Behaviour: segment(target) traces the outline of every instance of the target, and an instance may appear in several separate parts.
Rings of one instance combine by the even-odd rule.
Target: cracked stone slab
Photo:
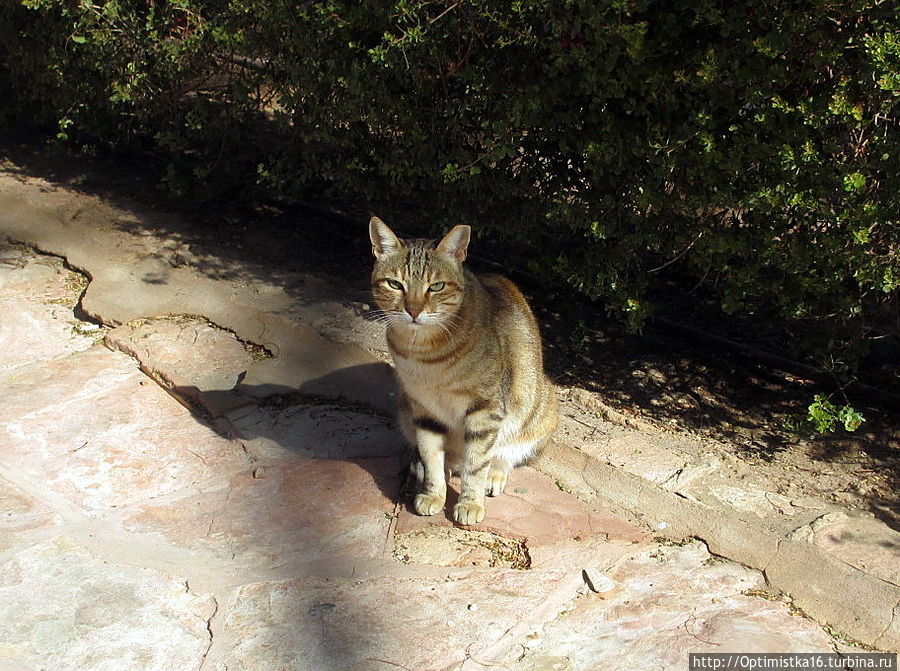
[[[51,253],[64,255],[73,266],[89,272],[91,279],[80,305],[90,317],[113,327],[137,320],[170,315],[199,315],[237,335],[241,340],[260,345],[273,354],[271,358],[253,363],[246,371],[240,391],[254,397],[299,392],[334,398],[345,398],[391,413],[394,403],[389,394],[394,382],[390,367],[356,345],[327,341],[315,330],[290,318],[293,301],[281,287],[269,285],[257,286],[242,282],[229,282],[203,273],[203,267],[179,266],[168,250],[148,248],[147,238],[117,230],[103,230],[71,224],[62,213],[37,206],[25,195],[0,192],[0,230],[13,239],[25,241]]]
[[[356,581],[301,578],[294,580],[250,583],[235,590],[225,602],[220,636],[222,647],[209,658],[227,669],[241,671],[269,671],[273,669],[315,669],[319,671],[382,671],[388,667],[424,670],[458,669],[468,654],[477,659],[487,650],[487,662],[495,661],[490,649],[521,621],[560,591],[570,600],[575,593],[566,571],[520,571],[511,569],[477,572],[451,579],[380,577]],[[510,641],[509,648],[521,649]]]
[[[4,468],[15,470],[35,486],[44,487],[87,509],[104,510],[196,487],[246,468],[250,462],[238,443],[218,436],[211,428],[177,404],[165,392],[139,372],[131,359],[97,346],[85,352],[49,362],[42,367],[8,378],[0,393],[0,440],[4,446],[0,461]]]
[[[873,516],[860,513],[849,514],[842,512],[832,512],[821,516],[809,524],[793,532],[790,536],[791,540],[804,541],[824,550],[834,557],[864,572],[869,573],[895,585],[900,585],[900,534]]]
[[[6,248],[0,243],[0,314],[4,315],[0,323],[0,375],[33,363],[51,360],[71,353],[88,349],[94,344],[94,338],[82,329],[86,325],[75,318],[72,309],[82,288],[80,276],[64,268],[59,260],[36,257],[31,251],[17,247]]]
[[[106,333],[106,343],[138,360],[146,373],[185,399],[196,403],[210,414],[216,416],[249,402],[233,392],[234,387],[252,364],[264,356],[262,348],[252,350],[231,333],[197,317],[178,316],[174,317],[141,320],[117,327]]]
[[[67,536],[58,536],[17,554],[0,569],[0,668],[109,671],[154,671],[198,668],[210,644],[207,622],[215,610],[211,598],[192,594],[183,582],[150,570],[113,565],[95,556]]]
[[[0,351],[4,352],[0,358],[0,375],[8,374],[28,365],[51,360],[91,348],[94,344],[94,338],[79,329],[79,323],[72,316],[72,310],[62,306],[38,304],[27,301],[0,298],[0,313],[4,316],[0,324]]]
[[[57,515],[40,501],[29,495],[4,478],[0,476],[0,555],[3,555],[34,538],[41,532],[47,532],[58,527],[62,523]]]
[[[886,650],[900,649],[900,627],[896,627],[895,610],[900,601],[900,587],[854,568],[829,553],[824,552],[812,543],[787,538],[779,544],[778,549],[764,570],[770,583],[791,594],[796,604],[816,620],[833,627],[847,637]]]
[[[767,600],[753,595],[765,584],[761,573],[728,561],[712,557],[701,543],[694,542],[682,547],[661,547],[643,549],[605,572],[618,586],[613,591],[597,594],[590,591],[578,597],[566,612],[532,637],[527,652],[522,659],[507,666],[512,671],[532,671],[557,668],[569,671],[594,671],[601,668],[644,669],[669,669],[688,668],[688,653],[733,651],[752,652],[833,652],[833,641],[815,622],[795,615],[782,600]]]
[[[669,538],[695,537],[703,539],[715,553],[764,571],[771,586],[791,595],[797,605],[812,617],[854,640],[888,650],[900,648],[900,626],[894,626],[893,612],[900,599],[900,588],[849,566],[809,543],[786,539],[781,533],[761,524],[751,524],[732,510],[711,508],[672,494],[639,477],[624,473],[608,465],[589,460],[581,451],[557,443],[537,464],[543,472],[551,474],[601,506],[614,505],[616,510],[641,511],[647,524]],[[605,491],[615,494],[612,501],[604,496]],[[853,594],[855,599],[847,600],[846,594]]]
[[[393,421],[381,415],[327,402],[311,403],[309,398],[287,397],[274,399],[259,406],[249,406],[232,411],[227,418],[236,433],[255,457],[266,460],[288,458],[296,453],[327,458],[353,459],[398,455],[408,451],[405,441],[394,425]]]
[[[598,536],[608,540],[635,543],[647,540],[648,534],[641,529],[619,518],[587,505],[569,493],[561,490],[556,482],[527,466],[512,470],[505,492],[499,496],[486,499],[487,514],[483,522],[466,528],[497,534],[502,537],[524,541],[535,565],[554,562],[570,553],[561,550],[564,541],[573,541],[573,548],[582,541]],[[456,526],[450,517],[458,492],[458,480],[452,477],[444,512],[431,517],[416,516],[408,502],[398,514],[396,533],[403,534],[435,526]]]
[[[297,457],[292,463],[282,462],[275,468],[258,469],[235,474],[225,485],[161,504],[145,504],[124,521],[129,531],[162,537],[173,546],[208,552],[230,564],[272,566],[288,562],[307,563],[344,558],[360,561],[381,556],[385,550],[399,478],[399,465],[392,459],[345,461],[309,459]]]
[[[88,283],[83,276],[64,267],[62,260],[58,258],[38,255],[31,250],[19,245],[9,245],[0,240],[0,299],[24,298],[39,303],[67,304],[71,309]]]

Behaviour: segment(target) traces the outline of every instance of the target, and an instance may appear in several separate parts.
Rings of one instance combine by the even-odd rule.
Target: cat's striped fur
[[[399,386],[398,415],[405,436],[417,447],[421,461],[414,466],[421,487],[413,505],[419,515],[433,515],[444,509],[447,477],[451,472],[461,475],[461,495],[452,517],[461,524],[479,523],[485,516],[485,494],[496,496],[503,491],[510,470],[535,454],[556,428],[559,411],[554,387],[543,372],[542,349],[538,325],[523,295],[511,281],[496,275],[475,276],[463,266],[470,238],[469,226],[456,226],[441,240],[400,240],[383,221],[373,216],[369,226],[375,262],[372,278],[373,294],[387,328],[387,342],[394,359]]]

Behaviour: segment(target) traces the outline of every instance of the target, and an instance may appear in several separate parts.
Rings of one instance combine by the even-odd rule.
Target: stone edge
[[[849,640],[883,650],[899,650],[900,644],[900,588],[842,562],[815,546],[790,539],[760,522],[752,523],[731,510],[711,508],[671,493],[644,479],[594,459],[572,446],[553,443],[532,466],[557,480],[562,486],[632,518],[654,530],[656,536],[672,540],[695,538],[706,543],[711,553],[761,571],[770,587],[788,595],[802,612]]]

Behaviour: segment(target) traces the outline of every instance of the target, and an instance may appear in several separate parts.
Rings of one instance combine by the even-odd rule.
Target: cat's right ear
[[[398,251],[402,245],[401,241],[387,225],[378,217],[372,216],[369,223],[369,231],[373,253],[376,258]]]

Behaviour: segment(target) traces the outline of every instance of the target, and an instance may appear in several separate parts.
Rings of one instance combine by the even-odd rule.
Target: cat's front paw
[[[485,507],[480,503],[473,501],[459,502],[454,506],[453,515],[454,520],[460,524],[465,525],[472,525],[481,522],[485,516]]]
[[[416,496],[414,502],[414,507],[416,514],[424,516],[432,516],[443,510],[445,499],[439,496],[430,494],[423,493]]]

